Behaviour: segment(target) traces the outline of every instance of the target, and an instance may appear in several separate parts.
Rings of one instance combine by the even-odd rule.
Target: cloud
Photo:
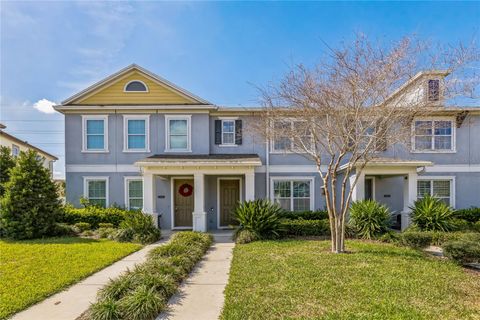
[[[41,99],[33,104],[33,107],[39,111],[43,113],[50,114],[52,114],[56,112],[53,108],[54,105],[56,105],[56,103],[48,100],[46,99]]]

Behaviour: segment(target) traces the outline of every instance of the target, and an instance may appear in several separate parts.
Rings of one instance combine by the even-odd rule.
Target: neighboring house
[[[17,157],[21,151],[34,150],[42,160],[43,166],[49,169],[53,177],[53,164],[58,158],[43,150],[30,144],[26,141],[24,141],[4,131],[6,129],[6,125],[0,124],[0,145],[10,148],[13,156]]]
[[[78,206],[80,197],[85,196],[95,203],[106,206],[117,204],[130,208],[142,208],[145,212],[153,214],[162,228],[204,230],[228,227],[233,223],[231,211],[239,200],[270,198],[288,210],[296,211],[325,209],[324,199],[318,186],[322,184],[314,164],[300,155],[286,152],[288,136],[275,141],[266,141],[249,130],[257,119],[259,108],[219,107],[136,65],[131,65],[66,100],[54,108],[65,114],[66,168],[66,200]],[[437,195],[453,207],[460,208],[480,205],[480,108],[453,108],[443,107],[434,111],[427,117],[412,120],[413,142],[412,151],[398,146],[389,146],[363,172],[354,191],[354,199],[374,199],[387,205],[402,218],[402,228],[408,224],[408,208],[418,196],[428,193]],[[424,91],[427,98],[441,101],[441,87],[445,73],[437,72],[423,72],[401,90]]]

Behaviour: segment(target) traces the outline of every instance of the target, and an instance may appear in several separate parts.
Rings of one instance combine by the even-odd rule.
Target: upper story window
[[[237,146],[242,144],[242,120],[237,119],[233,118],[224,118],[226,119],[215,120],[215,144],[222,146]]]
[[[440,98],[440,80],[436,79],[430,79],[432,80],[428,80],[428,101],[438,101]]]
[[[125,85],[124,92],[148,92],[148,89],[147,85],[143,82],[139,80],[132,80]]]
[[[91,204],[97,205],[103,207],[108,207],[108,177],[84,177],[84,196],[88,199]]]
[[[149,115],[124,115],[124,152],[149,152]]]
[[[272,182],[273,186],[272,191],[273,193],[272,198],[274,202],[279,204],[284,209],[290,211],[300,211],[313,210],[313,196],[311,193],[313,181],[311,178],[300,178],[302,179],[295,178],[291,179],[283,178],[272,178]]]
[[[164,151],[171,152],[177,151],[182,152],[191,152],[191,116],[172,116],[165,116],[166,122],[166,150]]]
[[[272,143],[272,152],[305,152],[305,148],[313,148],[313,137],[307,126],[305,125],[305,121],[285,120],[280,121],[275,121],[273,125],[274,137]]]
[[[437,120],[428,120],[414,120],[414,129],[413,150],[423,152],[442,152],[455,151],[455,142],[454,138],[455,134],[454,120],[445,120],[441,119]]]
[[[15,145],[14,143],[12,146],[12,156],[14,157],[18,157],[20,152],[20,150],[19,146]]]
[[[83,116],[83,152],[108,152],[108,116],[104,115],[99,116],[97,115],[92,115],[90,116]]]

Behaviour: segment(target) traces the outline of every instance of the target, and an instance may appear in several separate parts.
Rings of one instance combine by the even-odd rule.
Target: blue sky
[[[132,63],[137,63],[217,105],[249,106],[258,104],[258,92],[256,88],[281,77],[292,63],[314,64],[325,47],[322,40],[333,46],[353,38],[355,32],[361,32],[374,39],[389,41],[414,33],[421,38],[443,43],[451,43],[469,40],[480,31],[480,2],[248,2],[64,2],[54,1],[16,2],[0,1],[1,27],[0,122],[7,124],[7,131],[58,156],[60,160],[55,165],[55,176],[64,176],[63,115],[51,112],[51,102],[58,103],[89,85]]]

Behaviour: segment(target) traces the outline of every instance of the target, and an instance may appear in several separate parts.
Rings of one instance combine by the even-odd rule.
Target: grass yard
[[[471,271],[467,271],[451,262],[432,258],[412,249],[395,247],[389,244],[355,241],[347,241],[347,249],[353,253],[336,255],[329,252],[330,241],[286,240],[257,242],[235,246],[229,282],[226,289],[226,300],[221,319],[401,319],[480,319],[480,275]]]
[[[107,266],[125,256],[139,249],[140,245],[129,243],[120,243],[111,241],[76,238],[52,238],[48,239],[21,241],[10,241],[0,240],[0,319],[3,319],[52,294]]]

